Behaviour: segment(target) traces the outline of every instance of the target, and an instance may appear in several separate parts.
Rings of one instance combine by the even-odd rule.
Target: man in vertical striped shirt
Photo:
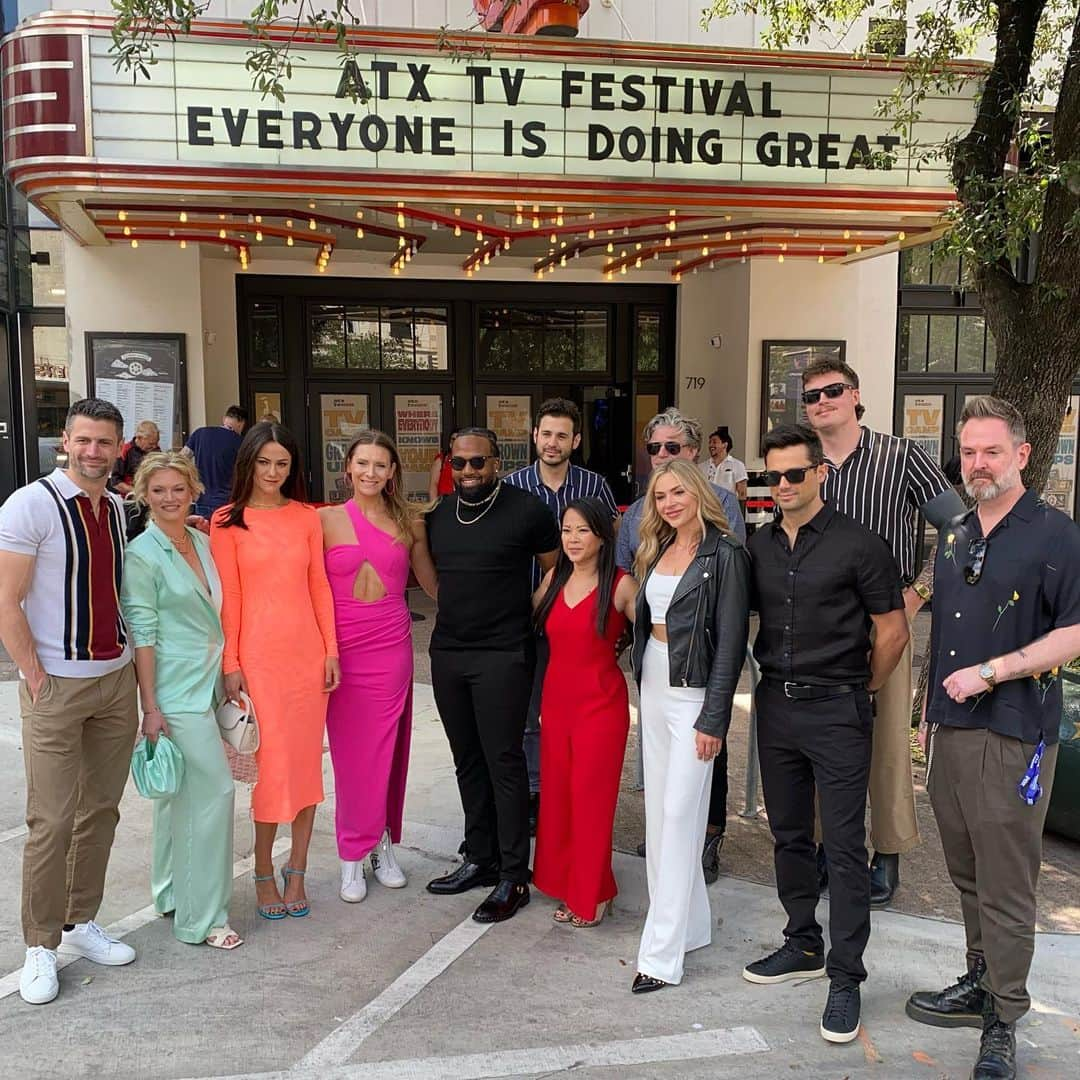
[[[912,589],[917,567],[918,514],[939,528],[966,510],[964,504],[938,466],[920,446],[910,440],[871,430],[859,424],[863,414],[857,373],[843,361],[824,359],[810,363],[803,373],[803,399],[809,422],[821,438],[828,472],[822,488],[822,499],[877,534],[890,545],[900,571],[906,612],[910,621],[929,597]],[[910,640],[899,663],[876,696],[876,714],[869,787],[873,857],[871,864],[871,905],[877,907],[888,905],[899,882],[899,856],[916,846],[919,839],[910,762],[911,680],[912,645]]]
[[[538,410],[533,431],[537,461],[508,475],[503,481],[542,498],[558,522],[566,506],[577,498],[595,498],[607,507],[613,519],[618,519],[618,508],[606,479],[601,475],[571,463],[570,458],[581,442],[581,412],[572,400],[553,398],[543,402]],[[524,741],[530,784],[530,831],[534,836],[538,814],[540,786],[540,698],[547,657],[546,643],[540,641]],[[532,560],[532,589],[537,589],[542,576],[539,564]]]

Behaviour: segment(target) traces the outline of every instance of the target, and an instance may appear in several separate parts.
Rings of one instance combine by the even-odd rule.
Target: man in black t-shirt
[[[451,465],[456,494],[445,497],[427,516],[428,540],[439,578],[438,614],[429,649],[434,697],[451,746],[465,817],[465,861],[460,868],[427,884],[433,894],[456,894],[481,885],[496,886],[473,915],[481,923],[507,920],[529,901],[529,784],[522,744],[535,663],[529,565],[535,556],[544,571],[553,566],[560,533],[552,514],[538,497],[499,480],[499,452],[494,431],[467,427],[458,432],[451,446]]]

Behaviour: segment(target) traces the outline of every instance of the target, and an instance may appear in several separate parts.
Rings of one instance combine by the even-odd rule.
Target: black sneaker
[[[983,1031],[979,1056],[972,1072],[972,1080],[1013,1080],[1016,1076],[1016,1058],[1015,1025],[1002,1021],[991,1011],[984,1019]]]
[[[707,834],[703,847],[702,860],[705,882],[712,885],[719,877],[719,853],[724,843],[724,832]]]
[[[971,969],[959,978],[957,982],[941,991],[918,991],[910,996],[905,1007],[906,1014],[915,1021],[937,1027],[969,1027],[982,1028],[988,993],[981,987],[981,981],[986,972],[985,960],[979,956]]]
[[[756,984],[772,984],[799,978],[813,978],[825,975],[825,964],[823,952],[806,952],[789,939],[778,949],[769,955],[746,966],[742,972],[744,979]]]
[[[835,982],[831,982],[827,1001],[822,1017],[820,1028],[821,1034],[826,1041],[841,1044],[850,1042],[856,1039],[860,1025],[860,991],[858,986],[838,987]]]

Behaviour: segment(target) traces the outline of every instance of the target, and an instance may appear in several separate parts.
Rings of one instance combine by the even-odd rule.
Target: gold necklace
[[[494,491],[484,499],[475,504],[466,502],[465,505],[471,506],[484,505],[483,509],[476,517],[466,520],[461,517],[461,509],[462,501],[460,495],[455,505],[455,513],[457,522],[465,526],[469,526],[477,523],[485,516],[494,505],[498,494],[501,489],[501,478],[496,484]]]
[[[258,503],[250,500],[246,505],[251,508],[265,508],[270,509],[282,507],[287,504],[288,500],[284,500],[276,503]]]
[[[192,550],[192,541],[186,530],[182,538],[176,538],[165,534],[176,549],[180,554],[185,555]]]

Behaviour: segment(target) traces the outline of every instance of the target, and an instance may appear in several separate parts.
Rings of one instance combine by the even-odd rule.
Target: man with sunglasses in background
[[[869,878],[864,823],[874,727],[871,694],[883,685],[906,647],[909,635],[895,561],[883,540],[821,499],[827,469],[818,435],[805,425],[774,428],[763,440],[766,480],[781,518],[757,530],[747,544],[752,558],[752,607],[759,612],[760,628],[753,648],[763,676],[756,690],[757,734],[765,806],[774,838],[777,891],[788,917],[783,946],[743,969],[746,981],[765,985],[829,975],[830,987],[819,1031],[828,1042],[845,1043],[856,1039],[860,1023],[860,985],[867,975],[861,959],[870,934]],[[814,839],[814,791],[820,803],[823,839],[831,869],[829,919],[831,948],[826,959],[821,928],[815,914],[819,898]]]
[[[530,565],[535,557],[544,571],[554,565],[560,530],[552,514],[538,497],[500,481],[497,435],[486,428],[461,428],[452,441],[450,463],[456,493],[443,498],[426,516],[429,545],[439,578],[438,612],[430,646],[432,684],[436,705],[451,747],[465,818],[464,864],[426,886],[434,894],[457,894],[482,885],[496,887],[473,915],[478,922],[503,922],[529,901],[529,784],[522,744],[535,664],[530,578]]]
[[[935,565],[935,598],[926,720],[929,725],[927,784],[950,876],[960,895],[967,945],[967,973],[945,991],[914,993],[906,1005],[909,1017],[937,1027],[982,1027],[981,1051],[972,1075],[977,1080],[1015,1077],[1015,1023],[1031,1006],[1025,983],[1034,951],[1037,882],[1041,861],[1042,834],[1054,775],[1062,710],[1060,667],[1080,654],[1080,527],[1023,485],[1020,474],[1030,455],[1023,418],[1010,403],[982,395],[968,401],[957,424],[964,489],[977,505],[941,533]]]
[[[674,407],[653,417],[644,428],[644,442],[653,470],[674,457],[697,463],[702,442],[702,428],[700,422],[684,415]],[[725,739],[713,769],[707,830],[702,859],[706,884],[714,883],[719,873],[718,856],[723,843],[726,826],[728,778],[728,747]],[[633,573],[633,563],[639,544],[639,533],[644,507],[644,495],[626,509],[616,540],[616,563],[626,572]],[[720,501],[732,530],[741,542],[746,543],[746,529],[735,493],[714,484],[710,484]],[[637,854],[644,858],[645,846],[643,842],[637,849]],[[639,740],[639,761],[642,746]]]
[[[861,426],[863,413],[857,373],[843,361],[825,358],[811,362],[803,373],[803,398],[808,421],[821,439],[827,468],[821,498],[884,539],[892,550],[899,572],[909,622],[932,594],[926,586],[913,587],[917,572],[918,514],[939,529],[965,510],[964,504],[938,466],[917,443]],[[869,785],[873,855],[871,866],[871,907],[885,907],[891,900],[899,883],[899,857],[919,844],[911,765],[912,649],[910,641],[892,675],[877,695],[873,751]],[[823,887],[827,882],[827,859],[819,849],[819,873]]]

